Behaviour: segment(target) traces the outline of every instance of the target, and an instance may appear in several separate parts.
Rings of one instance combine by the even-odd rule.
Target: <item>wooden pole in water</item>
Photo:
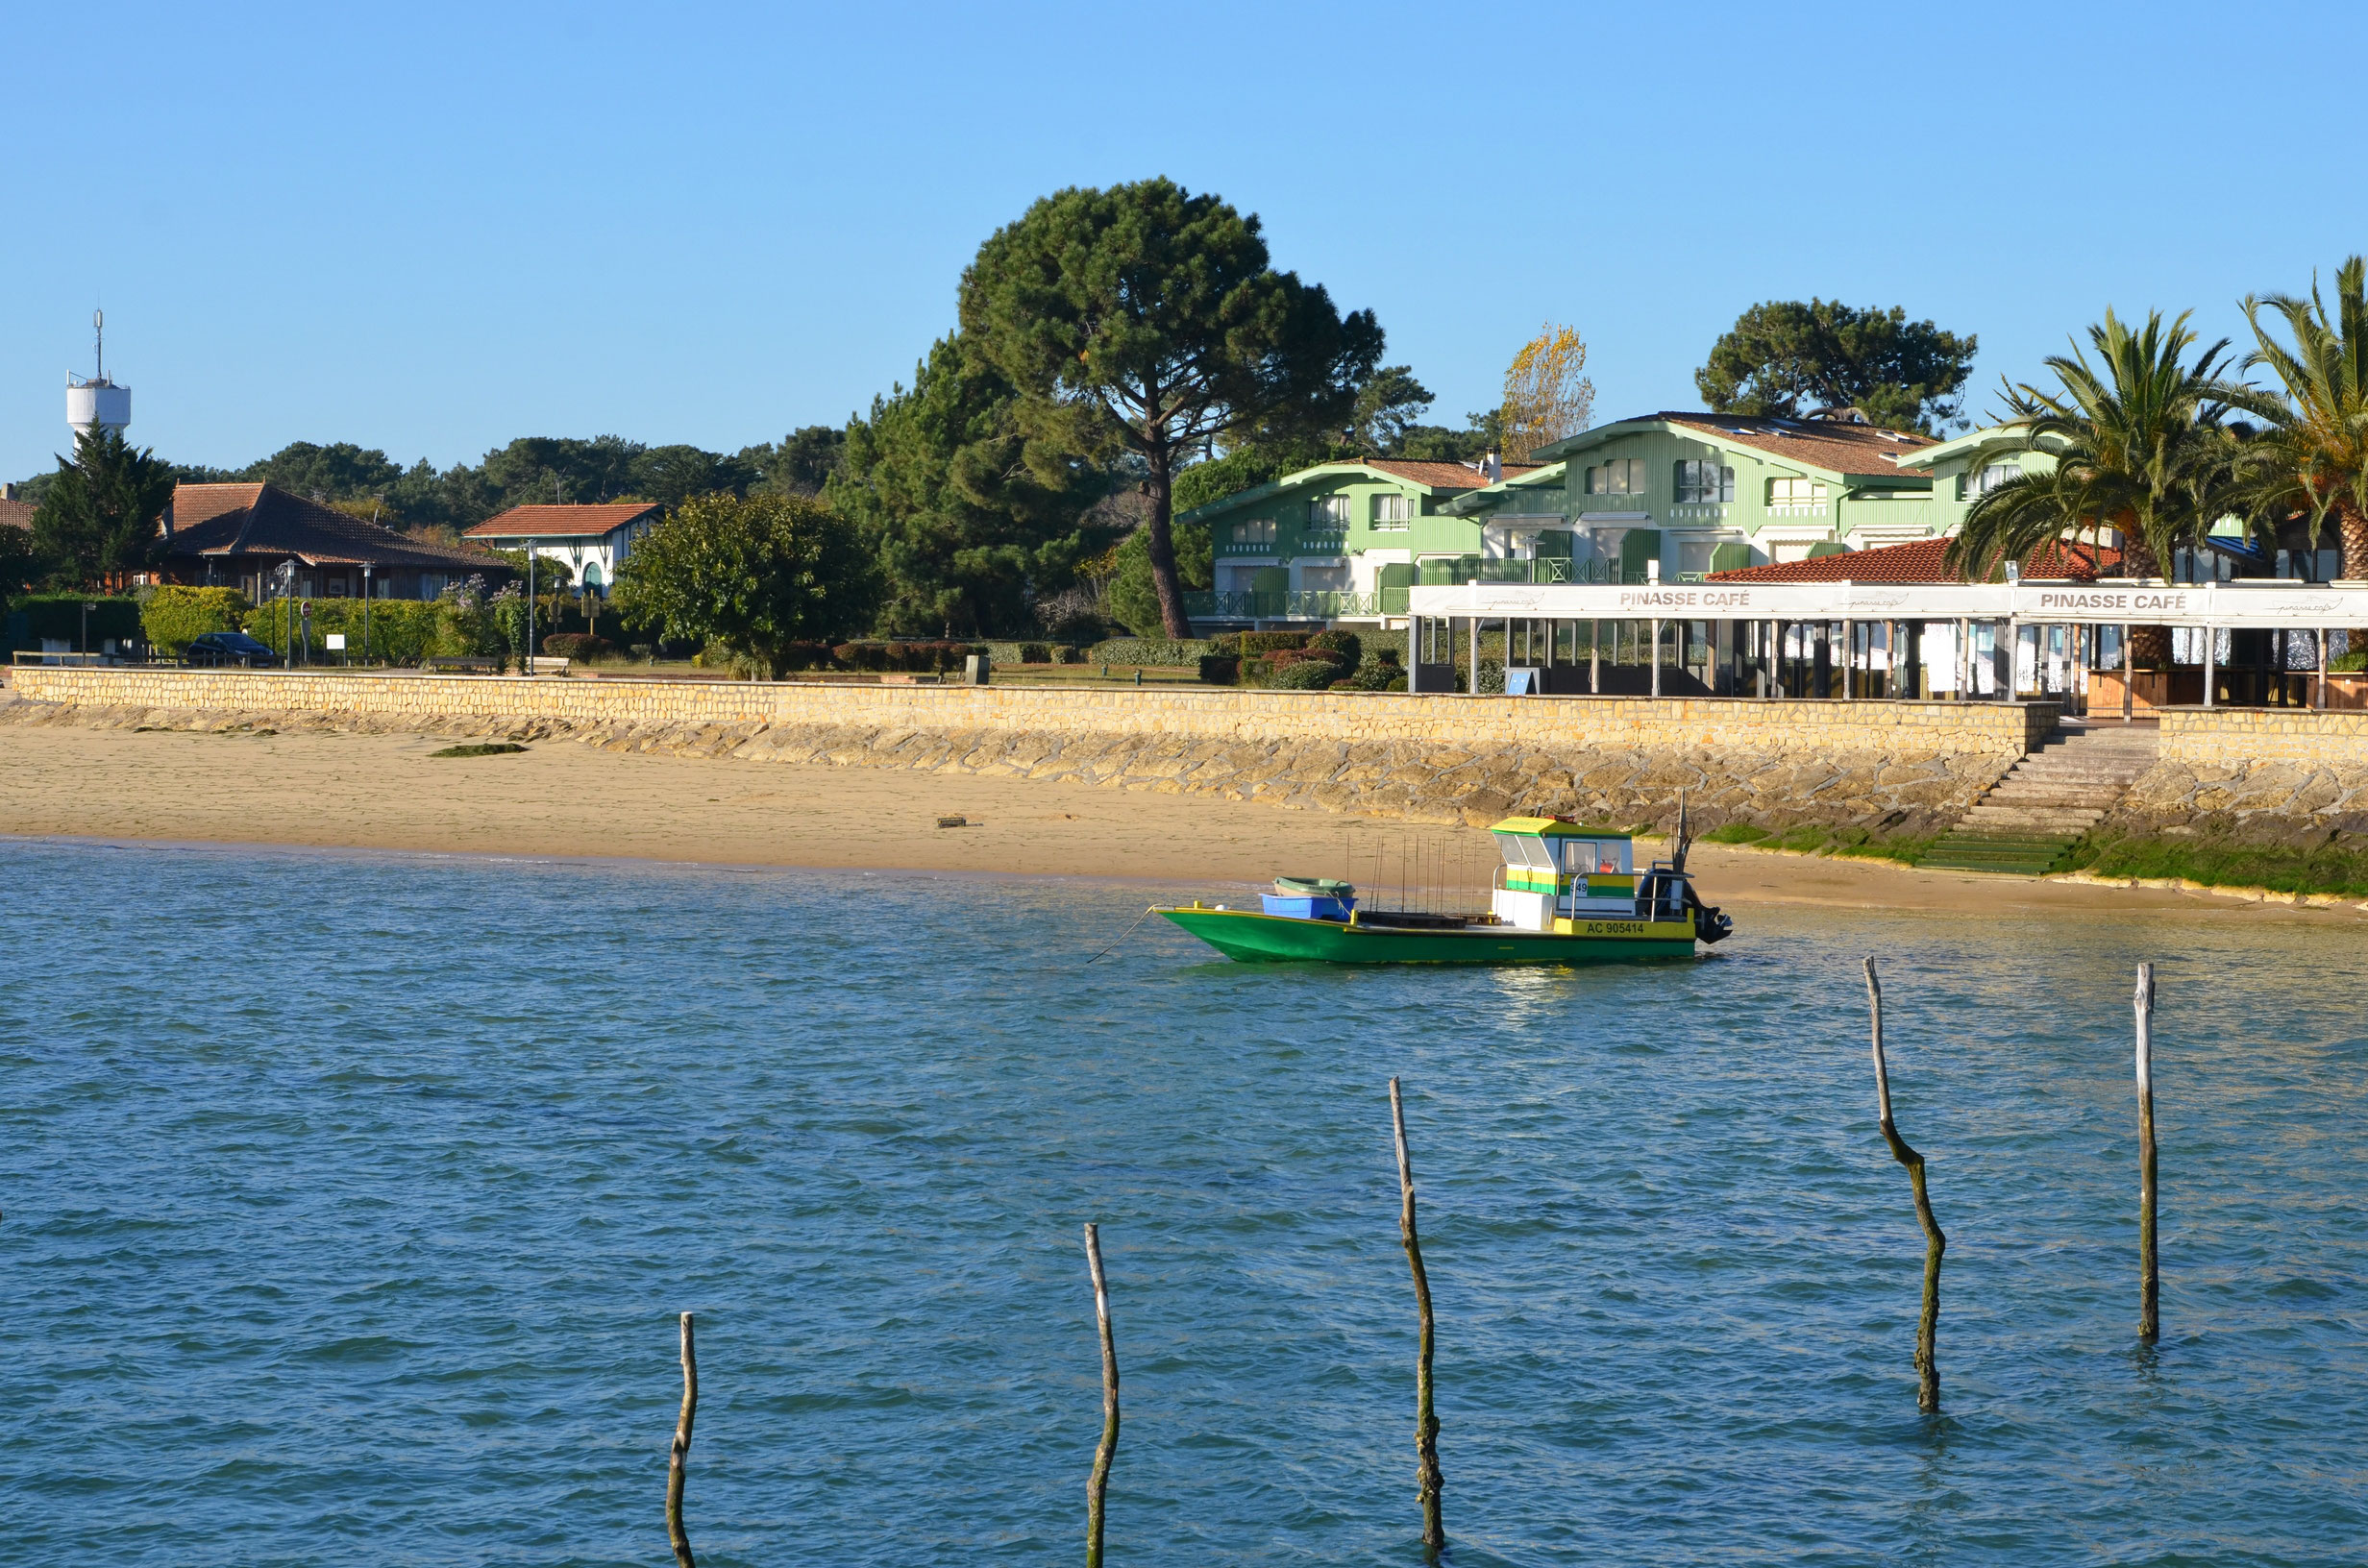
[[[678,1568],[696,1568],[683,1522],[682,1507],[688,1453],[692,1437],[698,1392],[693,1313],[684,1311],[679,1317],[680,1356],[684,1384],[683,1399],[671,1446],[666,1504],[666,1522],[670,1542]]]
[[[2139,1115],[2140,1215],[2139,1222],[2140,1305],[2139,1339],[2150,1344],[2158,1340],[2159,1330],[2158,1255],[2158,1166],[2151,1068],[2152,1049],[2151,1032],[2155,987],[2153,964],[2139,964],[2134,1001],[2135,1024],[2135,1070]]]
[[[1433,1376],[1435,1326],[1432,1303],[1418,1240],[1415,1192],[1398,1079],[1393,1077],[1389,1084],[1401,1198],[1401,1237],[1410,1263],[1418,1311],[1419,1335],[1417,1385],[1418,1494],[1423,1512],[1423,1545],[1432,1557],[1446,1546],[1441,1508],[1443,1482],[1437,1453],[1438,1420],[1435,1413]]]
[[[1927,1240],[1922,1301],[1914,1363],[1918,1374],[1918,1408],[1926,1413],[1938,1413],[1941,1405],[1936,1356],[1939,1274],[1946,1242],[1929,1203],[1924,1158],[1907,1144],[1896,1130],[1891,1108],[1883,1034],[1881,991],[1873,958],[1863,960],[1872,1018],[1872,1052],[1878,1093],[1880,1127],[1893,1156],[1910,1173],[1916,1215]]]
[[[1104,1426],[1097,1448],[1089,1483],[1087,1539],[1087,1568],[1101,1568],[1107,1483],[1118,1442],[1121,1424],[1119,1376],[1105,1279],[1097,1224],[1084,1225],[1084,1240],[1094,1290],[1101,1357]]]

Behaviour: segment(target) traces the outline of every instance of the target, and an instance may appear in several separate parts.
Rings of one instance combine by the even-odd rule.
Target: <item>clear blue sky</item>
[[[2243,293],[2298,288],[2368,241],[2357,75],[2368,12],[2342,4],[2059,4],[2016,7],[1178,6],[25,6],[12,10],[0,109],[10,233],[0,247],[0,477],[29,477],[63,447],[62,377],[89,370],[89,309],[108,309],[111,371],[136,388],[134,436],[175,460],[237,465],[296,440],[352,440],[446,466],[521,434],[624,435],[728,450],[867,405],[951,326],[957,273],[982,238],[1049,189],[1164,174],[1263,215],[1276,260],[1378,317],[1448,422],[1493,402],[1509,354],[1545,319],[1576,323],[1589,340],[1599,419],[1698,402],[1690,376],[1717,333],[1755,300],[1816,295],[1890,306],[1981,337],[1977,385],[2023,375],[2104,308],[2193,307],[2209,334],[2239,332]]]

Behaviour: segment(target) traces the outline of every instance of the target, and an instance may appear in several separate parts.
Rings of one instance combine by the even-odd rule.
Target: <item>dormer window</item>
[[[1713,504],[1734,502],[1735,469],[1710,461],[1681,460],[1675,466],[1675,500],[1680,504]]]

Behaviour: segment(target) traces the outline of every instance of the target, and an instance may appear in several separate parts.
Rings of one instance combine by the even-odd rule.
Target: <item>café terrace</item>
[[[2062,699],[2076,711],[2127,717],[2168,705],[2368,706],[2368,676],[2329,673],[2327,661],[2346,649],[2345,628],[2368,627],[2368,585],[2269,578],[2193,582],[2114,580],[1986,583],[1712,580],[1603,586],[1479,582],[1416,587],[1410,593],[1410,691],[1442,694],[1476,685],[1482,629],[1505,631],[1505,692],[1516,695],[1603,695],[1925,700]],[[2149,627],[2168,627],[2169,662],[2146,659]],[[1454,653],[1465,638],[1470,652],[1460,680]]]

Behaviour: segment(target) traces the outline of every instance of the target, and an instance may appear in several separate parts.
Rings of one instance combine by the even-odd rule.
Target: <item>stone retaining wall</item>
[[[929,687],[28,667],[12,672],[20,701],[0,712],[10,722],[203,728],[259,727],[572,739],[612,749],[1001,774],[1272,800],[1280,804],[1433,821],[1487,821],[1514,809],[1559,811],[1628,823],[1671,821],[1681,789],[1703,829],[1735,820],[1776,828],[1810,822],[1909,834],[1944,828],[2054,724],[2053,705],[1780,701],[1707,698],[1521,698],[1165,688]]]
[[[2342,835],[2368,834],[2368,712],[2294,709],[2164,709],[2160,721],[2160,748],[2155,766],[2135,783],[2105,825],[2120,832],[2224,833],[2244,840],[2307,847]]]

